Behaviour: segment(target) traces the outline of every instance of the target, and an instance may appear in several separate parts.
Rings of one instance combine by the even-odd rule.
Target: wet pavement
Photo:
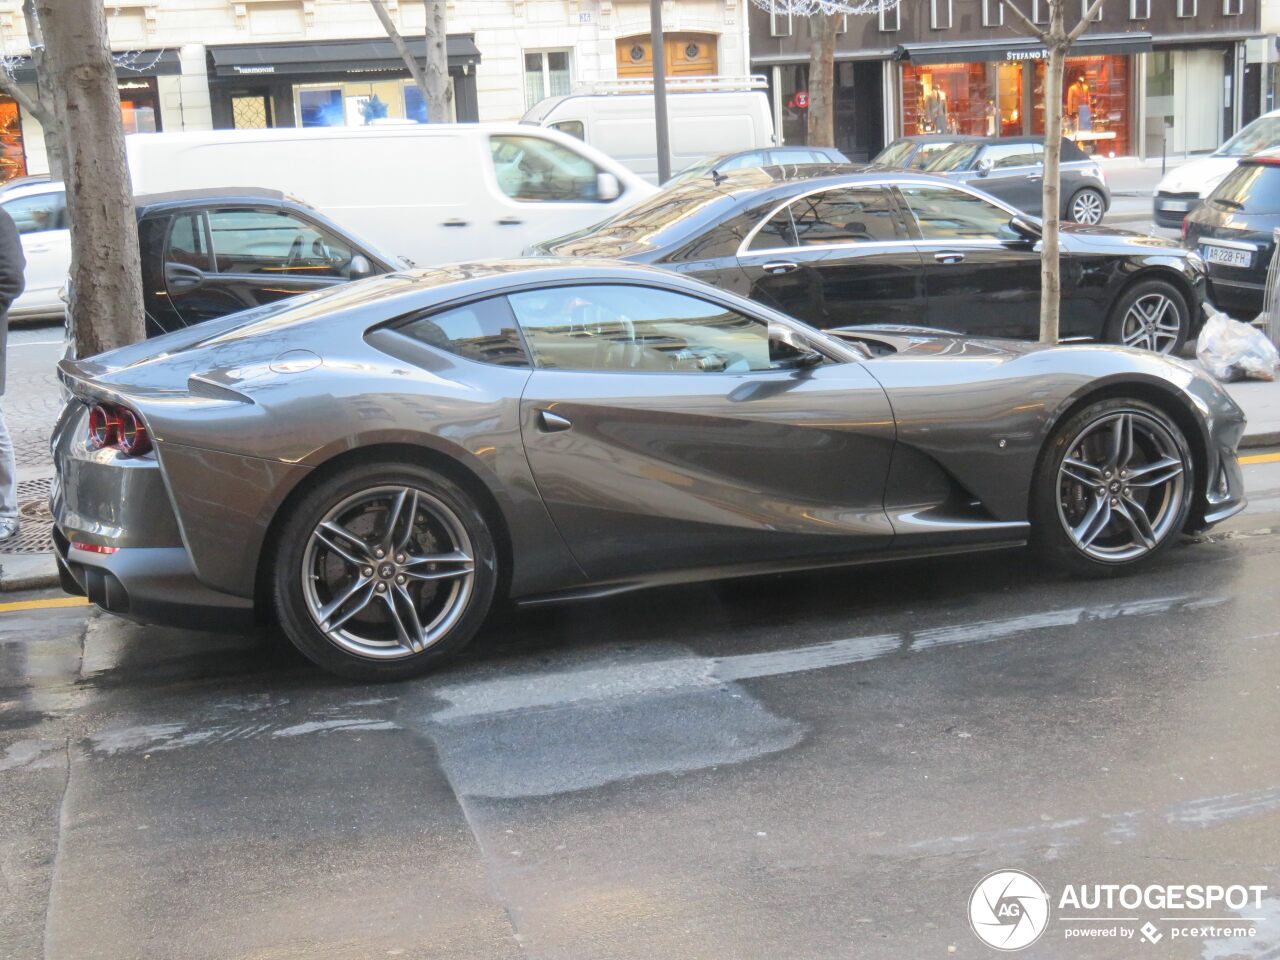
[[[976,882],[994,869],[1020,867],[1055,892],[1068,883],[1203,883],[1268,885],[1259,908],[1215,913],[1246,922],[1256,934],[1175,937],[1157,909],[1124,914],[1164,929],[1160,944],[1066,937],[1077,926],[1058,909],[1027,957],[1280,957],[1280,604],[1275,587],[1280,532],[1280,462],[1247,465],[1251,510],[1202,542],[1182,544],[1145,577],[1100,581],[1067,580],[1030,565],[1022,552],[677,588],[509,616],[487,628],[465,655],[427,679],[392,686],[351,686],[318,673],[272,636],[231,637],[134,626],[75,607],[0,609],[0,957],[109,958],[886,958],[995,955],[969,930],[966,903]]]

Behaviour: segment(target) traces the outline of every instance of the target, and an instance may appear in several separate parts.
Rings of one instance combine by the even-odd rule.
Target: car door
[[[883,184],[871,183],[813,189],[773,210],[747,238],[737,260],[748,281],[750,297],[821,328],[877,323],[920,324],[926,308],[921,259],[910,238],[906,220],[890,189]]]
[[[931,326],[979,335],[1019,337],[1035,336],[1039,322],[1040,271],[1039,245],[1010,227],[1011,212],[970,191],[948,185],[904,182],[898,184],[898,195],[910,215],[916,246],[922,258],[928,322]]]
[[[824,345],[816,355],[802,333],[775,318],[746,314],[712,300],[643,284],[558,285],[508,296],[536,366],[522,397],[522,434],[531,469],[548,510],[574,556],[592,580],[603,580],[729,564],[781,564],[802,558],[851,556],[884,548],[893,536],[882,502],[895,426],[885,393],[863,365]]]
[[[186,211],[174,217],[165,269],[166,288],[173,303],[186,325],[341,283],[364,273],[357,268],[364,255],[333,233],[299,213],[271,205],[233,205]]]
[[[68,278],[71,257],[69,228],[66,220],[65,195],[61,188],[14,198],[1,205],[14,221],[19,233],[26,264],[24,271],[24,292],[12,303],[11,310],[16,316],[26,313],[61,313],[62,307],[59,295]]]
[[[1001,200],[1023,212],[1039,215],[1042,206],[1043,152],[1040,144],[1019,142],[1004,144],[991,144],[982,148],[971,176],[964,178],[970,185]]]

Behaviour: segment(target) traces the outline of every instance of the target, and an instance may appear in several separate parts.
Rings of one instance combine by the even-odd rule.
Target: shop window
[[[1244,0],[1224,0],[1223,7],[1223,14],[1227,16],[1238,16],[1243,14]]]
[[[526,52],[524,56],[524,81],[526,96],[526,108],[530,108],[547,97],[567,95],[571,90],[570,52],[562,50]]]
[[[345,126],[345,114],[341,88],[337,87],[329,88],[314,88],[298,89],[297,96],[300,124],[304,127]]]
[[[265,210],[243,209],[212,210],[208,216],[216,272],[236,274],[272,274],[291,273],[317,277],[346,277],[344,270],[350,263],[354,255],[349,246],[330,233],[309,222],[288,214]]]
[[[952,0],[931,0],[930,21],[931,28],[935,30],[948,29],[952,26]]]
[[[120,97],[123,127],[126,134],[156,132],[159,128],[159,101],[156,80],[148,78],[139,78],[119,81],[117,85]]]
[[[1145,20],[1150,18],[1151,6],[1151,0],[1130,0],[1130,20]]]
[[[1177,16],[1183,18],[1196,17],[1198,10],[1198,0],[1177,0]]]
[[[780,11],[776,9],[770,9],[770,36],[775,37],[788,37],[793,35],[793,19],[790,11]]]
[[[879,11],[879,28],[881,32],[897,32],[900,28],[900,9],[898,3],[887,7],[882,7]]]
[[[259,94],[237,95],[231,98],[233,126],[236,129],[259,129],[271,127],[270,97]]]
[[[20,113],[17,103],[8,97],[0,97],[0,182],[5,182],[14,178],[26,175],[26,162]]]
[[[598,170],[593,163],[576,152],[544,138],[531,136],[495,136],[490,138],[492,164],[499,187],[509,198],[529,202],[596,202],[600,200],[598,193]]]
[[[986,27],[1004,26],[1004,0],[982,0],[982,24]]]

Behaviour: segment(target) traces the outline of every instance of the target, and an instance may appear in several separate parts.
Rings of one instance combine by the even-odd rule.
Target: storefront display
[[[909,62],[902,66],[902,113],[904,134],[960,134],[994,136],[1042,134],[1044,130],[1043,88],[1045,64],[1040,59],[1020,62],[982,62],[919,65]],[[1064,76],[1064,134],[1087,152],[1110,156],[1124,155],[1131,151],[1129,127],[1131,118],[1130,58],[1126,56],[1069,57]]]
[[[0,97],[0,182],[5,182],[27,174],[26,160],[22,134],[20,114],[17,103],[9,97]]]
[[[301,127],[331,126],[363,126],[380,119],[405,119],[427,123],[426,104],[420,88],[412,80],[394,80],[301,84],[294,85],[295,113]]]

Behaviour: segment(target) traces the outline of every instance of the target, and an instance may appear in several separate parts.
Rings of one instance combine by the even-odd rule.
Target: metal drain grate
[[[36,554],[53,552],[52,531],[53,519],[47,504],[53,481],[52,477],[19,481],[18,490],[20,532],[8,541],[0,544],[0,554]]]

